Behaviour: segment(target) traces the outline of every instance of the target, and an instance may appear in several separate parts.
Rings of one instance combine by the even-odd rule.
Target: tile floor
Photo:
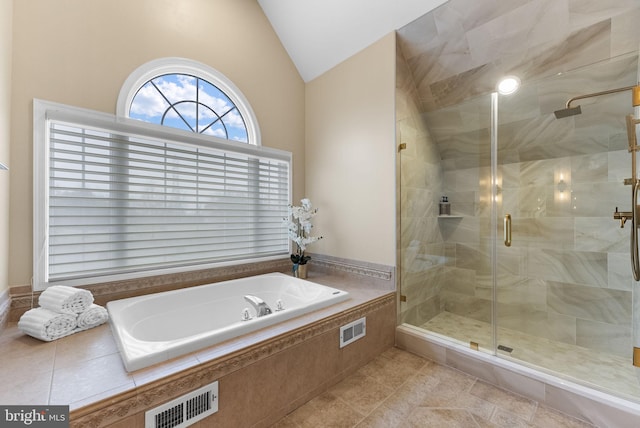
[[[440,428],[459,427],[469,428],[496,427],[545,427],[594,427],[589,424],[565,415],[533,401],[501,389],[461,372],[396,348],[392,348],[328,391],[305,404],[272,426],[272,428],[307,427],[378,427],[382,428],[405,427],[436,427]]]

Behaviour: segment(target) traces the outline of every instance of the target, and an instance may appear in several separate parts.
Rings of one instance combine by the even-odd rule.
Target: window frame
[[[42,100],[34,99],[33,108],[34,193],[33,198],[34,227],[33,246],[33,289],[39,291],[58,283],[49,281],[48,267],[49,247],[48,237],[49,221],[49,120],[61,120],[108,129],[114,132],[132,132],[153,138],[225,150],[248,155],[269,157],[287,162],[289,166],[288,188],[289,202],[292,194],[292,152],[189,132],[178,129],[95,111]],[[242,263],[275,260],[287,255],[290,250],[290,242],[287,251],[277,255],[219,261],[196,265],[180,266],[86,278],[65,280],[59,282],[70,286],[86,285],[158,275],[192,271],[210,268],[235,265]]]
[[[150,80],[168,74],[182,74],[191,75],[207,81],[220,89],[234,103],[245,122],[247,130],[247,144],[261,146],[261,135],[256,116],[246,98],[233,82],[217,70],[202,63],[185,58],[175,57],[170,57],[153,60],[142,65],[132,72],[125,81],[121,88],[116,105],[116,116],[121,117],[129,117],[130,106],[139,89]]]

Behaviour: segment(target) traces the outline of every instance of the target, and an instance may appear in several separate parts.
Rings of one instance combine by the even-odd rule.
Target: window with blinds
[[[132,273],[156,274],[166,269],[193,269],[218,263],[286,255],[289,249],[287,232],[282,220],[287,214],[287,206],[290,200],[290,154],[240,143],[209,141],[211,137],[180,137],[180,132],[168,132],[164,139],[147,127],[120,120],[82,120],[82,115],[59,114],[59,108],[33,117],[43,116],[45,128],[43,154],[42,165],[47,173],[40,173],[45,202],[38,211],[46,218],[41,223],[44,236],[35,238],[44,245],[36,251],[36,262],[47,266],[38,266],[40,290],[49,284],[79,280],[83,283],[101,282]]]

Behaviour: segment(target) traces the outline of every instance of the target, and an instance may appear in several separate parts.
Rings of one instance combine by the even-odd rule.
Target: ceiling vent
[[[218,411],[218,381],[191,392],[153,409],[145,412],[145,428],[163,428],[186,427]]]

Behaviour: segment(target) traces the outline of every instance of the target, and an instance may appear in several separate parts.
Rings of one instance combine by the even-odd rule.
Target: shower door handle
[[[511,222],[512,223],[510,214],[506,214],[504,218],[504,245],[508,247],[512,246],[511,245],[512,239]]]

